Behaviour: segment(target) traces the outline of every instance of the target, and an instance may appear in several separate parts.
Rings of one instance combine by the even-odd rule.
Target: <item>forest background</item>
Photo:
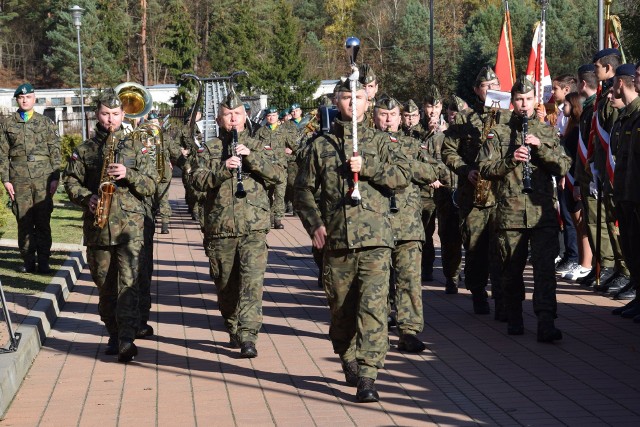
[[[344,49],[344,40],[351,35],[360,37],[362,45],[359,61],[373,66],[383,91],[403,100],[421,99],[427,84],[431,82],[429,67],[430,26],[429,0],[33,0],[0,0],[0,87],[12,88],[24,81],[30,81],[38,88],[79,87],[76,29],[68,9],[76,3],[85,9],[80,32],[83,58],[84,87],[98,88],[111,87],[123,81],[136,81],[144,84],[181,83],[179,76],[187,71],[205,77],[213,73],[228,75],[233,71],[243,69],[249,72],[249,77],[241,81],[243,94],[265,93],[284,103],[309,97],[321,79],[337,79],[348,72]],[[481,66],[494,64],[503,15],[502,0],[434,0],[434,82],[444,95],[455,93],[470,100],[470,86]],[[547,15],[547,60],[552,74],[573,73],[597,51],[597,0],[550,0]],[[531,45],[533,26],[540,18],[540,6],[536,0],[509,0],[516,69],[524,72]],[[622,43],[629,62],[640,60],[640,3],[636,0],[614,0],[611,12],[622,20]],[[193,98],[184,86],[177,104],[190,103]]]

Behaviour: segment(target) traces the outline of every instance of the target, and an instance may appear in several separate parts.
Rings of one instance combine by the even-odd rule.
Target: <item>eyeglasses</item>
[[[489,89],[493,88],[500,87],[500,84],[498,83],[484,83],[480,85],[482,86],[480,87],[485,88],[489,88]]]
[[[415,113],[413,114],[405,114],[402,116],[406,117],[413,118],[419,117],[419,114]]]

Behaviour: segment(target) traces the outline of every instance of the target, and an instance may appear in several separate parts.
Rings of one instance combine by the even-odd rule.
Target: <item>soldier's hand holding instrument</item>
[[[238,151],[238,133],[235,127],[232,130],[232,145],[233,155],[239,159],[239,163],[236,170],[237,178],[237,186],[235,194],[236,198],[243,198],[247,195],[243,185],[242,164],[242,155]]]

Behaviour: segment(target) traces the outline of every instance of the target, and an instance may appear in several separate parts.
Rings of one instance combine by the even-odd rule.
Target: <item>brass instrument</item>
[[[96,205],[95,213],[94,226],[103,229],[108,222],[113,195],[116,190],[115,180],[112,176],[108,175],[108,165],[117,162],[117,149],[116,144],[118,140],[113,129],[110,129],[110,133],[106,141],[103,153],[105,152],[98,193],[99,199]]]
[[[491,188],[492,186],[491,181],[483,179],[479,176],[478,177],[474,192],[474,200],[473,202],[475,206],[484,206],[486,205],[491,194]],[[495,125],[498,108],[497,106],[492,106],[487,118],[485,119],[481,139],[481,144],[485,144],[491,129]]]
[[[128,136],[134,143],[140,143],[155,153],[155,161],[157,173],[158,175],[157,182],[163,182],[165,179],[165,166],[166,160],[165,155],[163,133],[162,128],[158,125],[151,123],[144,123],[133,130]]]

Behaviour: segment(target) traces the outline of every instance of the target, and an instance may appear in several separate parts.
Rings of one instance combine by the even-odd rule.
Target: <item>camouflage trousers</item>
[[[604,195],[602,199],[601,224],[601,233],[600,252],[602,267],[615,268],[615,270],[628,276],[629,272],[626,265],[622,252],[619,239],[619,231],[616,222],[615,206],[611,195]],[[583,204],[588,237],[595,256],[595,247],[597,232],[597,199],[590,194],[588,185],[580,185]]]
[[[147,213],[144,218],[144,238],[140,256],[141,261],[138,278],[139,288],[139,311],[140,325],[147,323],[150,317],[151,299],[151,287],[154,265],[154,243],[155,223],[154,216]]]
[[[620,234],[620,240],[621,246],[631,278],[636,281],[636,287],[640,282],[640,246],[640,239],[637,237],[640,236],[640,204],[632,202],[618,202],[616,207],[618,215]]]
[[[432,199],[422,199],[423,206],[422,215],[422,221],[425,232],[425,239],[422,252],[421,261],[421,265],[422,275],[425,276],[432,275],[433,271],[433,267],[435,260],[435,249],[433,241],[433,235],[435,231],[436,211],[435,201]]]
[[[170,181],[164,183],[162,182],[158,183],[154,197],[154,211],[156,208],[159,212],[159,216],[161,219],[162,223],[169,223],[172,212],[171,207],[169,201],[169,196],[168,192],[170,185]]]
[[[392,263],[395,279],[395,303],[396,307],[398,328],[401,333],[419,334],[423,329],[424,325],[422,297],[422,291],[420,271],[414,267],[419,264],[422,256],[422,242],[418,241],[398,241],[392,251]]]
[[[497,242],[501,266],[501,282],[503,286],[505,308],[509,316],[522,310],[521,305],[525,297],[525,289],[523,276],[529,253],[529,244],[531,248],[531,261],[533,268],[534,289],[532,301],[534,311],[539,318],[543,317],[547,320],[555,319],[557,313],[555,259],[559,251],[558,229],[554,227],[543,227],[545,228],[497,230]]]
[[[285,195],[287,184],[286,180],[286,176],[283,175],[281,178],[282,183],[274,185],[268,187],[268,195],[270,200],[271,210],[271,222],[276,219],[279,220],[284,217],[285,207]],[[286,169],[285,172],[286,175]]]
[[[236,334],[240,342],[256,342],[259,330],[262,324],[262,304],[264,273],[266,269],[267,255],[266,232],[255,232],[246,236],[222,238],[214,238],[208,241],[208,248],[207,252],[210,258],[210,274],[215,284],[218,297],[218,305],[225,322],[225,326],[230,334]]]
[[[15,191],[15,199],[12,205],[12,210],[16,218],[18,230],[18,244],[21,256],[27,262],[35,261],[37,255],[38,261],[48,261],[50,255],[52,242],[50,220],[53,209],[53,202],[52,197],[49,193],[49,183],[46,176],[39,179],[12,178],[11,182]]]
[[[99,291],[99,312],[101,319],[105,324],[107,330],[110,335],[117,334],[120,339],[134,339],[139,326],[139,297],[138,278],[142,241],[134,240],[123,244],[110,246],[87,246],[87,261],[93,280]]]
[[[285,203],[293,203],[294,199],[294,187],[295,181],[298,171],[298,165],[293,161],[289,161],[287,167],[287,184],[285,194],[285,200],[284,198]]]
[[[182,174],[182,180],[185,191],[185,201],[187,205],[190,212],[192,212],[195,210],[194,208],[197,202],[196,192],[193,188],[188,179],[188,175],[183,169]]]
[[[440,194],[435,198],[438,227],[438,233],[440,240],[442,265],[444,278],[457,279],[461,270],[462,252],[462,239],[459,221],[459,214],[458,210],[453,204],[451,194],[451,190],[443,188],[437,190]]]
[[[391,255],[391,248],[376,247],[351,250],[325,250],[323,262],[323,284],[331,312],[331,323],[329,333],[334,351],[345,362],[356,360],[359,366],[359,377],[377,378],[378,369],[384,367],[384,360],[389,346],[387,320],[388,311],[387,304]]]
[[[498,300],[501,296],[500,273],[502,267],[497,253],[496,236],[494,226],[495,207],[478,209],[474,207],[467,215],[461,218],[461,232],[463,245],[465,249],[465,287],[472,292],[483,292],[488,283],[489,275],[491,278],[492,297]]]

